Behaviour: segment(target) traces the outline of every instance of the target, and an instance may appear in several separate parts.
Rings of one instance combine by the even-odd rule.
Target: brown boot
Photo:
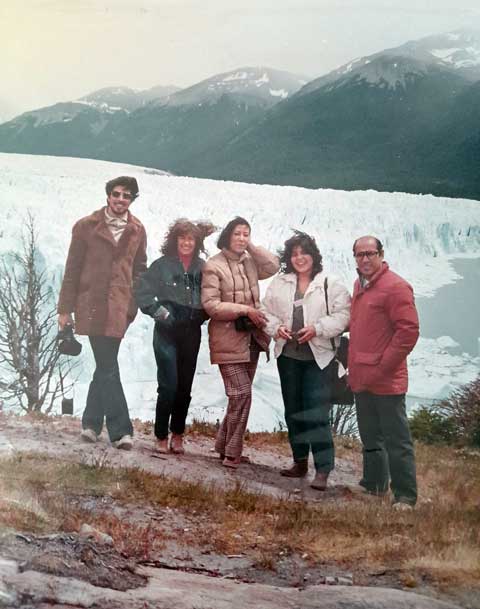
[[[163,439],[156,438],[155,445],[155,449],[154,447],[155,452],[157,452],[161,454],[167,454],[168,452],[168,440],[167,438]]]
[[[302,460],[294,463],[290,468],[284,469],[280,472],[282,476],[292,478],[302,478],[306,476],[308,472],[308,460]]]
[[[325,491],[327,487],[327,482],[329,474],[328,472],[316,472],[316,474],[310,486],[314,489],[317,490],[321,491]]]
[[[172,434],[171,440],[170,447],[171,452],[175,454],[184,454],[185,450],[183,444],[183,436],[179,434]]]

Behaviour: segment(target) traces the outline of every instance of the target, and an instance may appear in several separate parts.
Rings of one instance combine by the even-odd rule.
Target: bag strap
[[[329,312],[328,293],[328,277],[325,277],[324,282],[324,287],[325,299],[327,316],[331,315],[330,314]],[[330,337],[330,341],[333,351],[335,352],[337,351],[334,339]]]

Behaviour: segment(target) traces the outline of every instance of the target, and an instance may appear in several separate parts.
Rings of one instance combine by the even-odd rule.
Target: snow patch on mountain
[[[228,82],[241,80],[245,80],[249,77],[248,76],[247,72],[243,71],[241,72],[237,72],[230,74],[223,78],[223,82]]]
[[[274,251],[291,235],[292,227],[315,235],[321,250],[327,272],[339,275],[350,288],[355,277],[355,265],[351,250],[354,239],[363,234],[377,234],[384,242],[387,262],[413,285],[417,296],[432,295],[442,285],[453,282],[458,276],[451,264],[452,257],[480,257],[480,203],[473,201],[396,193],[380,193],[373,191],[348,192],[238,183],[168,176],[156,170],[92,160],[7,154],[0,154],[0,191],[2,195],[2,216],[0,222],[0,253],[19,249],[22,224],[28,210],[35,215],[39,249],[58,286],[62,274],[74,221],[100,207],[105,203],[104,183],[116,175],[134,175],[140,184],[140,196],[131,209],[145,224],[149,241],[149,263],[159,256],[159,248],[169,224],[180,215],[194,219],[208,218],[221,227],[235,215],[242,214],[252,223],[252,240]],[[452,388],[475,378],[480,369],[480,361],[464,354],[455,354],[446,340],[421,339],[410,358],[411,390],[416,399],[442,397]],[[140,313],[122,343],[120,354],[121,372],[132,415],[144,419],[153,419],[156,395],[155,366],[151,344],[152,320]],[[217,367],[209,364],[207,330],[204,326],[190,415],[214,420],[221,417],[226,404],[223,386]],[[283,420],[283,409],[276,366],[262,357],[254,385],[254,398],[249,428],[254,429],[272,429]],[[80,358],[82,368],[79,380],[75,385],[75,405],[82,407],[93,367],[93,360],[85,338],[80,338],[85,347]],[[216,234],[206,241],[207,250],[214,255]],[[262,294],[269,282],[261,282]]]
[[[287,98],[288,97],[288,93],[285,89],[275,90],[270,89],[270,95],[274,96],[275,97],[280,97],[283,99]]]
[[[285,98],[299,90],[305,83],[305,79],[300,76],[286,72],[265,67],[246,67],[213,76],[173,95],[164,101],[160,101],[158,105],[197,105],[201,103],[215,103],[225,94],[233,96],[240,100],[251,102],[255,100],[264,105],[272,105],[281,99]]]
[[[129,113],[129,111],[119,106],[112,106],[105,102],[99,102],[83,100],[78,100],[74,103],[80,104],[94,108],[100,111],[100,112],[104,112],[109,114],[113,114],[117,112],[122,111]]]
[[[480,48],[470,47],[463,48],[453,47],[454,48],[435,49],[430,51],[432,55],[439,58],[446,63],[458,69],[471,67],[480,66]]]
[[[262,76],[254,81],[256,86],[262,86],[270,82],[270,79],[267,73],[264,73]]]

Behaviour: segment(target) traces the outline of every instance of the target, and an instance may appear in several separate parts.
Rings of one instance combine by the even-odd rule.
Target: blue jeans
[[[329,365],[322,371],[314,360],[304,361],[298,360],[281,355],[277,360],[277,365],[279,372],[289,440],[295,462],[307,460],[311,448],[316,471],[328,473],[334,468],[334,446],[330,423],[331,370]]]

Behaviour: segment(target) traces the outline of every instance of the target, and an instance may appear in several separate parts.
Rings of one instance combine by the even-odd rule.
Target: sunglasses
[[[122,199],[126,200],[131,201],[133,197],[130,193],[125,192],[121,192],[113,190],[111,193],[112,198],[118,199]]]

